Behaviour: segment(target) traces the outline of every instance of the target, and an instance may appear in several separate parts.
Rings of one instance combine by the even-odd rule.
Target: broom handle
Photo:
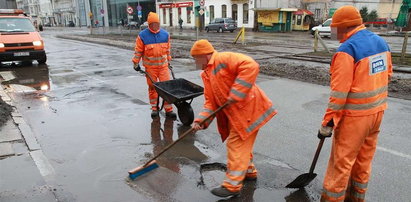
[[[186,136],[195,130],[193,129],[195,128],[191,128],[184,133],[175,141],[169,145],[161,151],[155,156],[148,161],[148,162],[143,165],[143,167],[145,167],[161,155],[168,150],[177,143],[181,140]],[[198,124],[201,125],[202,125],[212,117],[216,115],[216,113],[217,113],[230,104],[229,103],[228,101],[223,105],[221,106],[202,121]]]

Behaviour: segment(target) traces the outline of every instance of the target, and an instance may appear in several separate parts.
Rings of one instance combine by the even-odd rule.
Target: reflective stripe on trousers
[[[336,197],[329,193],[336,193],[340,194],[345,190],[349,184],[351,188],[347,191],[349,197],[360,201],[364,199],[367,185],[367,183],[359,183],[362,182],[368,182],[371,171],[371,164],[375,153],[378,135],[380,126],[384,112],[380,111],[378,113],[366,116],[351,117],[349,116],[343,116],[338,126],[335,130],[333,138],[331,153],[326,174],[323,183],[324,190],[322,197],[325,201],[339,201],[348,195],[341,197]],[[349,183],[349,179],[353,179],[354,182]]]
[[[227,161],[228,159],[226,177],[222,184],[226,188],[230,191],[235,192],[240,191],[243,185],[242,182],[244,179],[250,164],[252,150],[258,131],[257,131],[250,135],[247,139],[243,140],[237,132],[230,126],[230,132],[226,142],[227,150]]]
[[[165,81],[170,80],[170,76],[168,68],[146,68],[146,72],[150,75],[155,82],[158,81]],[[148,89],[151,108],[153,110],[159,110],[157,107],[157,103],[158,95],[150,79],[146,76],[147,83],[149,87]],[[166,112],[169,112],[173,110],[172,105],[171,105],[166,102],[164,102],[164,108]]]

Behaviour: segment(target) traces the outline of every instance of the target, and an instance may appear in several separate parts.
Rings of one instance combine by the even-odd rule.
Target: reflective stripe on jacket
[[[333,57],[330,68],[331,78],[331,93],[327,110],[321,125],[325,126],[332,118],[336,126],[343,115],[352,116],[362,116],[374,114],[387,108],[388,83],[392,73],[392,67],[391,54],[387,43],[379,36],[365,29],[365,26],[359,26],[358,28],[347,34],[341,45]]]
[[[238,101],[223,109],[224,113],[219,113],[216,115],[217,119],[218,128],[224,142],[229,133],[228,120],[231,125],[240,135],[243,140],[263,126],[268,121],[278,112],[272,108],[272,102],[259,87],[255,84],[259,69],[258,63],[248,56],[238,53],[224,52],[220,53],[215,51],[210,60],[207,67],[201,74],[204,84],[204,95],[205,99],[204,108],[195,121],[198,122],[202,121],[220,106],[224,104],[229,98]],[[212,120],[211,118],[203,127],[207,127]]]
[[[143,64],[146,68],[155,67],[167,67],[168,63],[171,59],[170,52],[170,38],[168,32],[162,29],[158,30],[160,31],[156,33],[151,32],[148,28],[142,31],[141,31],[136,40],[135,47],[135,51],[134,56],[132,60],[134,63],[138,63],[142,58]]]

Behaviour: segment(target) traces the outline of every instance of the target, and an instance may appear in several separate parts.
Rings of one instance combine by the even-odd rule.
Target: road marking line
[[[411,159],[411,155],[409,155],[396,151],[389,149],[383,147],[377,146],[377,150],[378,150],[390,153],[391,154],[405,158],[409,159],[410,161]]]
[[[47,158],[43,153],[41,150],[38,150],[30,152],[30,154],[40,172],[40,173],[43,177],[47,177],[54,176],[55,174],[54,168],[52,167]]]
[[[0,76],[6,81],[11,80],[15,78],[14,74],[10,71],[3,71],[5,72],[0,72]]]

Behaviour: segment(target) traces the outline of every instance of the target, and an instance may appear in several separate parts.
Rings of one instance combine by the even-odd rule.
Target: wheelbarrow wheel
[[[180,120],[183,124],[187,126],[192,124],[194,120],[194,113],[192,108],[190,104],[186,102],[182,102],[177,104],[176,105],[178,109],[178,116]]]

